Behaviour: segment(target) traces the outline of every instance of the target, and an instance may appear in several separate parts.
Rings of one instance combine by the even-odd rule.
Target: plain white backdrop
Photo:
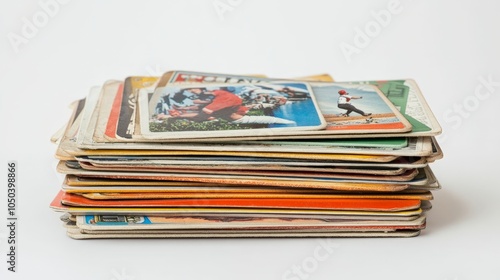
[[[500,92],[500,22],[498,1],[326,1],[202,0],[170,1],[2,1],[0,5],[0,164],[0,175],[0,279],[87,279],[99,280],[194,279],[447,279],[499,279],[500,240],[498,236],[500,221],[498,163],[500,152],[498,144]],[[62,176],[55,172],[54,146],[49,141],[50,136],[65,123],[71,112],[67,107],[73,100],[85,97],[90,88],[109,79],[121,79],[133,75],[157,75],[173,69],[242,74],[265,74],[272,77],[290,77],[329,73],[338,81],[412,78],[416,80],[445,130],[440,138],[445,158],[431,165],[444,188],[436,193],[427,228],[417,239],[272,239],[160,240],[100,240],[76,241],[66,237],[58,216],[47,207],[60,187]],[[7,272],[6,183],[7,164],[8,160],[17,160],[19,168],[18,273]]]

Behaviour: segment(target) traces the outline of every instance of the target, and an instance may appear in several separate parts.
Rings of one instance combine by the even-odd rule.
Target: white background
[[[72,1],[52,7],[51,15],[44,18],[42,1],[3,1],[0,5],[0,144],[1,153],[0,207],[0,279],[99,279],[106,280],[189,279],[353,279],[500,279],[499,196],[498,162],[500,154],[498,140],[500,124],[496,113],[500,104],[500,22],[498,1],[402,1],[383,26],[374,23],[376,15],[387,8],[391,1],[285,1],[215,0],[161,1]],[[444,188],[436,193],[426,230],[416,239],[334,239],[334,248],[324,261],[312,261],[321,239],[122,240],[77,241],[66,237],[58,216],[47,207],[60,187],[62,176],[55,172],[54,147],[48,139],[69,117],[68,103],[85,96],[89,88],[110,79],[122,79],[131,75],[157,75],[175,69],[242,74],[257,73],[275,77],[292,77],[329,72],[337,81],[415,78],[443,127],[444,132],[440,139],[446,158],[431,165]],[[7,272],[6,253],[6,164],[8,160],[18,160],[19,192],[18,273]],[[368,45],[355,41],[356,28],[362,30],[372,27]],[[346,56],[340,47],[347,44],[358,48],[357,52]],[[307,265],[303,275],[287,274],[293,267]],[[23,28],[35,21],[39,27],[23,35]],[[489,90],[481,84],[480,78],[493,81]]]

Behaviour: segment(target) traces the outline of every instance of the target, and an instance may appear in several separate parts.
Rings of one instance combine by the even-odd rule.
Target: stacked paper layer
[[[415,237],[425,228],[426,214],[431,207],[432,191],[441,188],[428,164],[442,157],[442,152],[434,137],[442,130],[414,80],[335,82],[328,74],[294,79],[272,79],[260,76],[247,76],[179,71],[170,71],[159,77],[128,77],[124,80],[112,80],[92,89],[87,97],[73,103],[73,114],[62,134],[52,137],[58,144],[56,156],[60,161],[57,171],[67,175],[61,189],[50,206],[61,213],[68,235],[76,239],[101,238],[276,237]]]

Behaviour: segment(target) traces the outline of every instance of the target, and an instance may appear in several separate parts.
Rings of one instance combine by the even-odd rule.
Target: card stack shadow
[[[441,133],[441,128],[415,81],[410,79],[378,81],[336,82],[327,74],[290,79],[278,79],[257,75],[246,76],[184,71],[170,71],[159,77],[130,76],[122,80],[111,80],[91,89],[86,97],[71,104],[73,113],[65,128],[51,138],[57,145],[58,172],[66,175],[61,189],[49,207],[62,214],[61,219],[69,236],[75,239],[118,238],[218,238],[241,237],[415,237],[426,227],[427,214],[431,208],[432,192],[441,187],[428,164],[444,157],[435,137]]]

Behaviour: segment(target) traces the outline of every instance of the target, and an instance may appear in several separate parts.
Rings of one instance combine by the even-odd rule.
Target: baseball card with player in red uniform
[[[297,82],[285,82],[269,84],[264,83],[246,84],[214,84],[166,85],[160,94],[155,93],[150,99],[146,94],[139,98],[141,126],[141,131],[145,138],[156,139],[220,137],[233,137],[263,135],[284,135],[291,134],[295,131],[311,131],[324,129],[326,124],[310,87],[307,83]]]

